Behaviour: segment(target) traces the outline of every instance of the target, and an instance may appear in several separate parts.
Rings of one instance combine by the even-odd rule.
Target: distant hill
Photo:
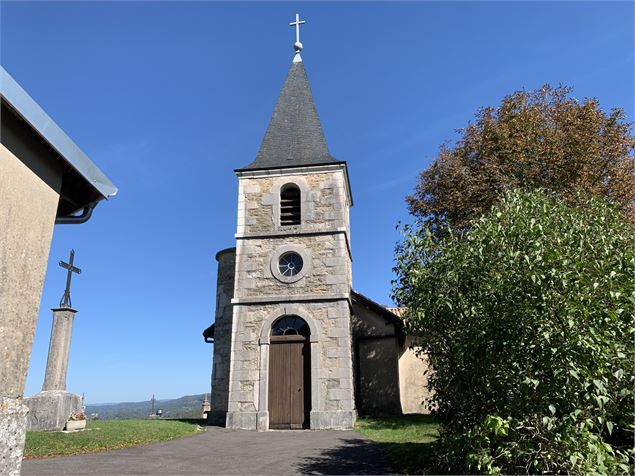
[[[150,400],[139,402],[129,402],[86,405],[85,411],[88,418],[90,418],[91,413],[98,413],[100,419],[146,419],[151,412],[152,405]],[[177,399],[155,401],[155,410],[162,409],[164,418],[201,418],[202,412],[202,403],[204,398],[204,394],[183,396]]]

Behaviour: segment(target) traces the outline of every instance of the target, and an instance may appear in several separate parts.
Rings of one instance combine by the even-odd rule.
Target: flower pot
[[[86,426],[86,420],[71,420],[66,423],[66,430],[68,431],[72,431],[83,430]]]

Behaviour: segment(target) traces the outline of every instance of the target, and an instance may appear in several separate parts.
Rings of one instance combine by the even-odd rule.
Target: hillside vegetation
[[[146,419],[151,412],[152,404],[150,400],[139,402],[126,402],[107,404],[93,404],[87,405],[85,411],[88,419],[92,413],[99,413],[99,419]],[[155,410],[162,409],[164,418],[192,418],[196,419],[201,418],[202,412],[202,403],[204,398],[204,394],[191,395],[184,396],[177,399],[159,400],[155,401]]]

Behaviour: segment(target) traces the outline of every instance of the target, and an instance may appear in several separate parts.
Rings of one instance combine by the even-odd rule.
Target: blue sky
[[[98,206],[92,219],[82,226],[57,226],[54,234],[25,395],[36,393],[42,385],[51,325],[51,310],[61,299],[66,276],[56,263],[73,247],[83,274],[73,281],[72,302],[77,309],[68,378],[68,390],[85,395],[88,403],[168,398],[209,391],[212,346],[203,342],[200,332],[214,320],[216,251],[232,245],[236,219],[237,180],[232,171],[253,161],[293,56],[294,30],[288,26],[297,10],[307,22],[302,28],[303,57],[330,150],[335,159],[348,161],[355,204],[351,212],[355,289],[382,303],[388,303],[397,222],[409,220],[403,197],[413,190],[417,174],[432,162],[441,144],[456,139],[455,129],[465,126],[479,107],[498,104],[502,97],[516,90],[538,88],[544,83],[573,85],[575,98],[598,97],[603,108],[623,107],[633,120],[633,2],[579,2],[233,3],[103,2],[3,2],[0,7],[0,62],[121,190],[118,196]]]

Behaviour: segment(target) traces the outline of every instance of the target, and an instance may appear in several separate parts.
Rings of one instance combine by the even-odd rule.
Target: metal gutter
[[[93,211],[96,206],[98,202],[94,202],[84,207],[82,213],[78,215],[74,215],[59,217],[55,219],[55,224],[82,224],[88,221],[92,215]]]
[[[74,169],[100,194],[105,198],[116,195],[118,189],[70,138],[12,77],[4,68],[0,65],[0,94],[5,101],[55,150],[59,153],[62,159]]]

